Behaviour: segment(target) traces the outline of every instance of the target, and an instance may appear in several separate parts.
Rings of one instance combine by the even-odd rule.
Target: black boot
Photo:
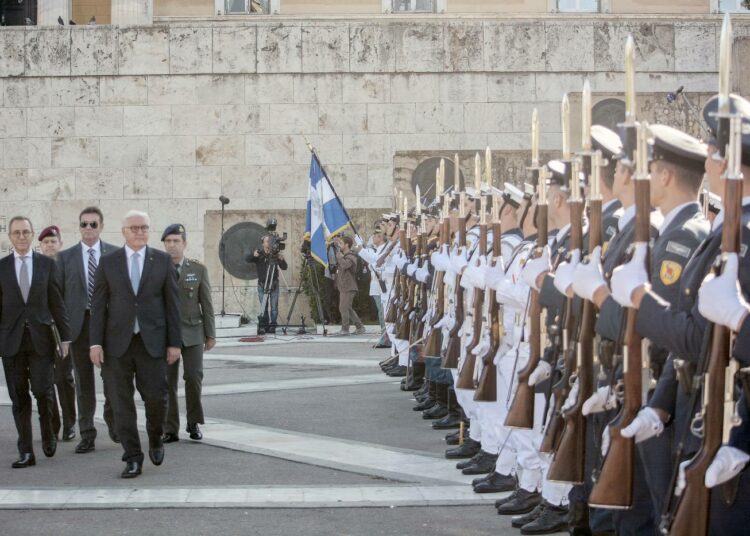
[[[457,401],[454,388],[451,385],[447,390],[447,404],[448,412],[446,416],[442,419],[433,423],[432,425],[433,429],[440,430],[456,428],[460,428],[461,418],[461,414],[460,407]]]
[[[406,391],[416,391],[421,388],[424,381],[424,372],[425,368],[424,363],[414,363],[410,368],[406,378],[405,377],[405,382],[402,382],[401,390]]]
[[[445,438],[446,444],[451,445],[458,445],[460,442],[460,431],[456,431],[446,435]]]
[[[489,473],[494,471],[498,455],[480,451],[480,458],[473,463],[463,468],[462,473],[466,475],[477,475]]]
[[[541,494],[537,492],[531,492],[520,488],[497,507],[498,514],[503,515],[515,515],[524,514],[533,510],[542,500]]]
[[[407,371],[407,367],[405,366],[397,366],[388,370],[386,373],[387,376],[392,377],[402,377],[406,376]]]
[[[413,406],[413,411],[424,411],[429,409],[433,407],[436,403],[436,396],[437,384],[434,382],[428,382],[428,388],[427,397],[420,401],[414,408]]]
[[[496,472],[492,472],[489,477],[479,482],[473,486],[475,493],[493,493],[513,491],[517,488],[517,482],[515,477],[510,475],[503,475]]]
[[[392,356],[381,362],[378,364],[385,373],[385,370],[393,366],[395,365],[393,364],[398,364],[398,356]]]
[[[420,388],[414,394],[415,399],[420,398],[427,396],[428,391],[430,383],[431,383],[430,380],[425,379],[425,380]]]
[[[470,438],[456,448],[445,450],[445,457],[448,459],[458,459],[471,458],[479,452],[481,448],[481,443]]]
[[[538,518],[531,522],[521,527],[521,534],[526,535],[553,534],[551,533],[566,531],[568,527],[568,507],[556,506],[547,504],[544,510]]]
[[[541,516],[544,510],[548,504],[546,501],[542,500],[532,511],[518,516],[514,516],[511,520],[512,527],[519,529],[525,525],[534,521]]]
[[[426,420],[440,419],[448,415],[448,384],[436,384],[435,396],[436,404],[422,413],[422,418]]]
[[[589,511],[587,503],[580,501],[570,502],[568,509],[569,534],[572,536],[593,536],[589,525]]]

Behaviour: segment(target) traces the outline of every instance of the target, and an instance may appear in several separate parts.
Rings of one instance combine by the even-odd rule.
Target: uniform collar
[[[602,207],[602,211],[604,212],[610,208],[610,207],[619,202],[618,198],[614,198],[606,202]]]
[[[618,221],[618,231],[622,231],[626,226],[635,216],[636,208],[635,204],[634,204],[625,209],[623,211]]]
[[[664,216],[660,228],[660,234],[662,234],[667,230],[669,225],[673,222],[677,215],[684,209],[690,206],[696,206],[700,211],[700,205],[695,201],[691,201],[677,206]]]

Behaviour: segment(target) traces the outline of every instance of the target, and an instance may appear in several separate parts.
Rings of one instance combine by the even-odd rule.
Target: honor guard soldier
[[[177,275],[180,304],[182,343],[183,378],[185,382],[185,394],[187,425],[186,430],[192,440],[202,440],[202,434],[198,424],[204,424],[204,418],[201,397],[203,374],[203,352],[212,350],[216,342],[214,314],[211,296],[211,288],[206,267],[198,261],[184,257],[187,244],[185,227],[179,223],[167,226],[161,237],[165,249],[172,259]],[[178,441],[179,420],[178,391],[179,361],[167,366],[167,376],[169,393],[168,408],[165,420],[163,442],[168,443]]]

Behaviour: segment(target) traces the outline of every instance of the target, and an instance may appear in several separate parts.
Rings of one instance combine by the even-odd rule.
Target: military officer
[[[195,260],[186,258],[185,253],[187,244],[185,227],[180,224],[172,224],[165,229],[161,238],[166,251],[170,256],[177,272],[180,303],[182,342],[182,359],[184,371],[187,426],[186,431],[192,440],[202,440],[202,433],[198,425],[204,423],[201,395],[203,375],[203,352],[212,350],[216,341],[213,306],[211,299],[211,289],[206,267]],[[163,441],[166,443],[178,441],[179,413],[177,392],[178,388],[179,361],[167,367],[167,375],[169,391],[168,409],[165,421]]]

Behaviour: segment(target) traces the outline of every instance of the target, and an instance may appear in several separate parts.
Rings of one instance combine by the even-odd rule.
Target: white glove
[[[724,483],[732,479],[742,471],[750,459],[750,455],[734,447],[724,445],[718,451],[716,455],[706,471],[704,482],[707,488],[711,488]]]
[[[528,379],[528,383],[530,386],[534,386],[537,384],[542,382],[547,379],[551,376],[551,365],[542,359],[534,370],[530,375]]]
[[[568,291],[573,283],[576,266],[580,263],[580,259],[581,253],[580,249],[575,249],[571,254],[570,262],[562,262],[557,268],[555,272],[554,283],[555,288],[561,293],[568,296]]]
[[[583,415],[586,416],[593,413],[597,413],[612,409],[616,407],[616,397],[613,389],[608,386],[603,386],[598,388],[596,392],[583,403],[582,410]]]
[[[542,255],[537,258],[529,258],[526,263],[521,273],[521,276],[526,283],[528,285],[538,291],[536,280],[540,274],[551,271],[550,258],[550,250],[549,246],[545,246]]]
[[[632,259],[627,263],[614,269],[611,280],[612,297],[621,305],[625,307],[633,307],[631,296],[634,290],[648,282],[648,273],[646,270],[646,259],[648,252],[648,245],[644,243],[637,243],[635,248]]]
[[[601,452],[603,457],[606,457],[608,451],[610,446],[611,440],[611,434],[609,424],[604,429],[601,439]]]
[[[436,270],[444,272],[448,270],[450,263],[449,254],[447,245],[443,245],[440,250],[433,252],[431,256],[431,262],[433,266]]]
[[[727,255],[724,269],[721,275],[717,277],[709,273],[704,280],[698,294],[698,307],[700,312],[704,317],[712,322],[725,326],[734,331],[739,331],[744,316],[749,312],[750,307],[742,295],[738,282],[738,258],[736,253],[731,253]]]
[[[403,267],[408,261],[408,260],[406,256],[403,252],[398,252],[398,254],[394,257],[394,261],[393,262],[396,267],[399,271],[403,269]]]
[[[363,246],[364,242],[362,238],[362,237],[357,234],[355,234],[354,239],[355,244],[359,247],[361,248]]]
[[[455,318],[451,316],[446,314],[438,322],[435,327],[437,329],[441,329],[444,338],[446,338],[455,325]]]
[[[505,279],[505,271],[501,259],[497,259],[495,266],[488,266],[485,272],[485,285],[487,289],[496,290],[501,281]]]
[[[577,376],[574,381],[570,391],[561,409],[564,412],[569,410],[575,405],[577,401],[580,388]]]
[[[427,267],[427,263],[425,262],[422,267],[417,270],[416,269],[415,275],[416,279],[421,283],[425,283],[427,279],[429,276],[429,270]]]
[[[621,430],[621,435],[626,438],[631,438],[635,437],[635,442],[640,443],[655,436],[660,435],[664,429],[664,425],[656,412],[651,407],[645,407],[639,411],[637,415],[630,424]]]
[[[479,256],[477,260],[468,264],[461,278],[461,286],[466,289],[474,288],[482,291],[485,287],[485,276],[487,268],[487,261],[485,256]]]
[[[595,293],[598,289],[607,284],[603,274],[601,262],[601,247],[597,246],[592,252],[588,263],[579,263],[575,269],[573,283],[573,291],[580,297],[587,300],[592,301]]]
[[[482,358],[489,351],[490,347],[490,339],[489,334],[485,332],[481,336],[479,341],[475,348],[472,351],[473,354],[479,358]]]
[[[675,496],[680,496],[684,490],[686,486],[685,469],[693,460],[689,459],[684,461],[679,464],[678,477],[676,486],[675,491]]]
[[[416,271],[417,269],[417,261],[413,261],[406,266],[406,270],[407,276],[412,277]]]

